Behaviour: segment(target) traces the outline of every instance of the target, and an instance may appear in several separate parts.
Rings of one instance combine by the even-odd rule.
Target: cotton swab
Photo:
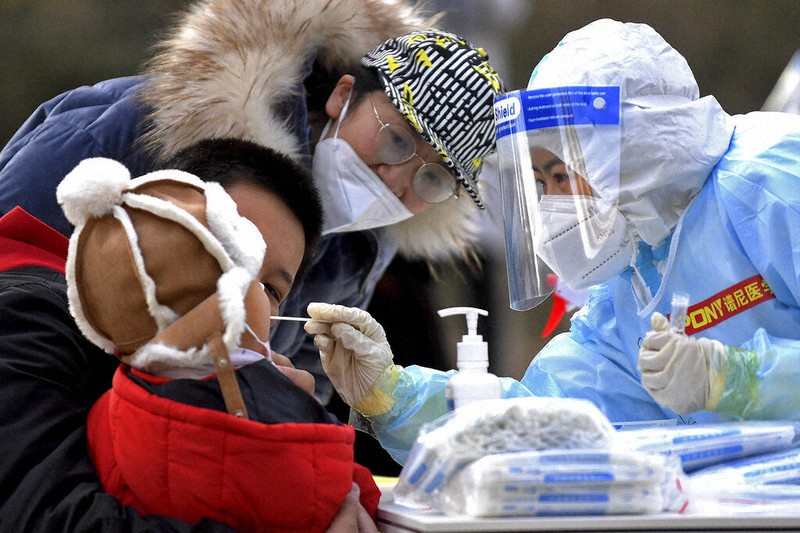
[[[294,321],[301,322],[307,322],[315,319],[308,317],[301,317],[279,316],[270,316],[271,321],[272,320]],[[328,323],[332,323],[332,321],[324,320],[318,320],[318,322]]]

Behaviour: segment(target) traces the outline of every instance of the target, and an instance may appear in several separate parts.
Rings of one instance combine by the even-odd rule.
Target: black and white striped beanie
[[[434,148],[480,208],[485,207],[477,186],[477,179],[484,157],[495,150],[494,98],[505,90],[502,80],[488,62],[488,56],[484,50],[476,47],[458,35],[435,29],[414,32],[386,41],[364,56],[361,62],[364,66],[376,69],[390,99],[410,123]]]

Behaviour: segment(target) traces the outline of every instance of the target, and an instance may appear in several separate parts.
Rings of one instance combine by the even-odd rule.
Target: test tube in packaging
[[[670,321],[670,326],[682,334],[685,329],[686,320],[689,301],[689,294],[681,292],[677,292],[672,295]]]

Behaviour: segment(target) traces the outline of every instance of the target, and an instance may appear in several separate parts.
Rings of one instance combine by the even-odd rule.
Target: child
[[[175,159],[231,175],[226,192],[219,183],[208,183],[182,170],[161,170],[132,180],[125,166],[101,157],[82,161],[61,183],[56,194],[69,220],[76,226],[68,253],[67,274],[70,309],[85,337],[122,360],[111,389],[94,405],[88,420],[89,449],[105,489],[144,514],[161,514],[193,522],[205,517],[230,524],[238,530],[325,531],[355,482],[360,485],[362,505],[374,516],[380,494],[367,471],[353,462],[354,428],[341,425],[307,392],[298,387],[272,363],[268,342],[269,318],[288,288],[281,295],[259,283],[278,271],[282,277],[293,278],[319,234],[321,223],[319,199],[308,175],[280,154],[245,141],[218,140],[202,142]],[[237,213],[237,196],[245,204],[258,199],[256,225]]]

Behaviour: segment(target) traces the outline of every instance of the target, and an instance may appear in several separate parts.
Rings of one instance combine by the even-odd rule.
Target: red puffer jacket
[[[162,514],[193,522],[205,517],[227,523],[241,531],[325,531],[355,481],[361,487],[361,502],[374,519],[380,493],[369,472],[353,461],[354,429],[350,426],[310,423],[266,424],[237,418],[226,413],[180,403],[151,394],[130,379],[122,365],[115,375],[112,389],[97,402],[89,415],[88,428],[89,448],[105,489],[144,514]]]

